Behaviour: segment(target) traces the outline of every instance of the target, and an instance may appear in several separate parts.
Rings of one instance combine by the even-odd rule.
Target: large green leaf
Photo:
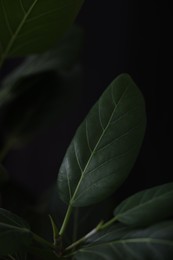
[[[83,2],[83,0],[38,0],[2,0],[0,3],[0,60],[8,56],[19,56],[28,54],[41,52],[46,50],[55,43],[56,39],[57,41],[67,29],[74,20]]]
[[[139,192],[128,198],[124,201],[115,209],[114,214],[116,216],[117,220],[126,224],[134,226],[143,226],[148,225],[157,221],[160,221],[169,217],[173,216],[173,183],[169,183],[152,188]]]
[[[4,209],[0,208],[0,255],[6,255],[16,253],[21,250],[26,249],[30,244],[32,240],[32,235],[30,231],[30,228],[27,223],[26,223],[19,217]]]
[[[116,225],[101,233],[93,239],[91,240],[89,244],[80,249],[76,254],[73,259],[76,260],[98,260],[96,259],[105,260],[115,260],[125,260],[123,259],[132,260],[173,260],[173,222],[166,222],[164,223],[160,223],[144,229],[129,230],[122,226]]]
[[[144,134],[146,121],[144,101],[141,93],[128,74],[123,74],[112,82],[91,110],[86,118],[78,129],[67,151],[59,172],[58,183],[60,195],[63,201],[72,205],[70,206],[86,206],[100,201],[114,192],[122,183],[129,173],[137,157],[142,141]]]

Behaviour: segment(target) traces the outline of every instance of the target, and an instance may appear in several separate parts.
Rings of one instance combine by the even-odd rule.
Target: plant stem
[[[73,208],[72,208],[71,204],[69,204],[65,217],[62,225],[59,233],[60,236],[63,236],[64,233],[69,221],[72,211]]]
[[[114,217],[104,224],[100,226],[99,230],[102,230],[109,227],[110,226],[115,222],[117,221],[116,215],[115,217]]]
[[[87,239],[95,234],[100,231],[111,226],[113,223],[117,221],[116,215],[115,217],[114,217],[110,220],[104,224],[102,220],[96,227],[83,237],[78,240],[77,241],[73,243],[65,249],[65,252],[69,251],[76,248],[78,246],[86,241]]]
[[[90,237],[95,234],[99,231],[101,226],[102,226],[103,222],[101,221],[96,227],[83,237],[81,238],[77,241],[73,243],[65,249],[65,252],[76,248],[76,247],[82,243],[83,243]]]
[[[75,248],[79,245],[86,241],[87,239],[88,238],[96,233],[97,233],[97,232],[96,228],[92,230],[86,235],[75,242],[73,243],[64,250],[67,251],[71,250]]]
[[[60,241],[59,240],[60,238],[58,229],[52,217],[51,216],[50,214],[49,216],[51,223],[52,227],[53,235],[54,246],[56,247]]]

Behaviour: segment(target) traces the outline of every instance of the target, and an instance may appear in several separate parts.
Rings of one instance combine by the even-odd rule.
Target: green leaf
[[[32,235],[30,231],[30,228],[27,223],[24,222],[21,218],[14,214],[4,209],[0,208],[0,255],[6,255],[16,253],[20,251],[21,250],[25,249],[29,246],[32,241]]]
[[[124,260],[124,259],[131,260],[173,260],[173,221],[170,222],[160,223],[152,226],[145,229],[141,229],[129,230],[127,228],[120,225],[116,225],[109,228],[109,229],[102,232],[89,241],[90,243],[79,250],[76,254],[73,259],[76,260],[98,260],[96,259],[105,260],[109,259]]]
[[[45,125],[50,126],[50,124],[62,118],[68,109],[70,109],[75,103],[80,92],[79,90],[81,75],[81,70],[79,65],[79,58],[81,50],[83,34],[81,29],[79,27],[75,26],[63,37],[56,48],[41,55],[36,55],[30,57],[4,80],[0,92],[1,125],[1,134],[5,143],[5,148],[7,143],[14,145],[19,143],[20,144],[29,140],[35,133],[39,129]]]
[[[128,225],[137,226],[144,226],[149,225],[157,221],[157,222],[168,218],[169,217],[173,216],[173,183],[169,183],[152,188],[139,192],[128,198],[124,201],[115,209],[114,214],[117,220]]]
[[[113,81],[100,98],[91,110],[86,118],[78,129],[68,149],[60,169],[58,179],[58,185],[61,199],[72,206],[84,206],[96,203],[112,194],[122,183],[128,175],[137,157],[143,138],[145,130],[146,119],[144,101],[141,93],[128,74],[123,74]]]
[[[40,53],[46,50],[51,46],[55,44],[55,41],[59,40],[59,39],[68,28],[74,20],[84,0],[51,0],[47,1],[31,0],[2,0],[0,3],[0,15],[1,19],[0,26],[0,60],[4,60],[8,56],[20,56],[27,55],[33,53]]]

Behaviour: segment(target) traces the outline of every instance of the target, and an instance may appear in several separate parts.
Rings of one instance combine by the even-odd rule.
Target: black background
[[[58,170],[66,150],[77,127],[108,84],[120,73],[126,72],[131,75],[142,91],[146,101],[146,105],[148,120],[146,133],[142,149],[139,157],[130,176],[123,186],[119,191],[122,197],[142,189],[173,180],[171,169],[170,136],[171,136],[172,118],[171,106],[172,88],[171,70],[172,62],[172,49],[171,42],[172,26],[169,6],[165,3],[160,3],[153,1],[144,1],[110,0],[106,1],[96,0],[86,0],[84,5],[78,17],[77,22],[84,28],[85,34],[85,41],[83,54],[81,60],[84,71],[84,77],[82,87],[82,92],[80,100],[76,107],[72,108],[64,119],[48,131],[44,131],[34,139],[31,143],[20,150],[11,152],[5,162],[12,177],[17,182],[36,197],[41,195],[56,179]]]

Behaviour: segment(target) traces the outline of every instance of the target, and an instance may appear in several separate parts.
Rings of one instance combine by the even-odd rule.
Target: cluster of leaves
[[[99,203],[113,194],[122,184],[129,174],[136,160],[144,137],[146,122],[145,104],[141,92],[128,74],[122,74],[111,83],[90,111],[77,130],[65,156],[59,171],[56,188],[60,198],[67,206],[65,217],[58,229],[51,215],[50,219],[53,233],[52,241],[39,236],[32,231],[29,224],[19,217],[5,209],[0,208],[0,259],[26,259],[28,253],[46,259],[110,259],[114,259],[169,260],[173,259],[173,222],[171,218],[173,214],[173,182],[136,193],[122,202],[115,209],[112,218],[105,222],[101,220],[97,226],[87,234],[69,244],[65,243],[65,238],[70,218],[74,210]],[[1,154],[1,161],[11,146],[18,145],[22,143],[30,137],[45,119],[47,110],[56,113],[63,105],[64,101],[69,102],[66,92],[74,78],[81,39],[79,30],[74,28],[61,39],[62,35],[73,21],[83,2],[82,0],[54,0],[44,1],[30,0],[13,1],[8,0],[0,2],[0,16],[2,21],[0,25],[0,59],[1,65],[8,56],[21,56],[46,51],[45,53],[27,58],[17,69],[2,82],[0,92],[0,104],[2,116],[2,126],[1,133],[4,139]],[[4,167],[0,167],[0,181],[6,180]],[[46,50],[59,38],[58,46],[50,51]],[[55,25],[55,31],[51,29]],[[23,110],[19,109],[22,104]]]

